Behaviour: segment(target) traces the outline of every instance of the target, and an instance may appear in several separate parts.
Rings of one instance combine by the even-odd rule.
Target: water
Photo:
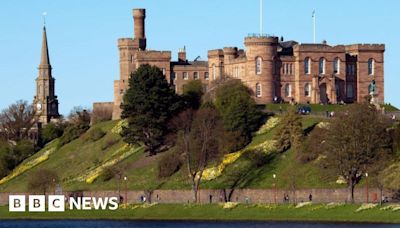
[[[91,227],[89,228],[98,227],[104,228],[111,227],[158,227],[181,227],[200,228],[205,227],[209,228],[216,227],[225,227],[229,228],[236,227],[267,227],[284,228],[288,227],[301,228],[330,228],[334,227],[367,228],[372,227],[376,228],[385,227],[400,227],[400,225],[392,224],[370,224],[348,223],[326,223],[304,222],[238,222],[234,221],[230,222],[226,221],[221,222],[209,221],[140,221],[118,220],[8,220],[4,221],[0,221],[0,227],[19,227],[23,228],[34,227],[54,227],[61,228]]]

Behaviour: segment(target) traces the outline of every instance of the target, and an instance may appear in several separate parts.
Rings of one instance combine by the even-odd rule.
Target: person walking
[[[312,197],[313,197],[311,192],[309,195],[309,201],[312,202]]]

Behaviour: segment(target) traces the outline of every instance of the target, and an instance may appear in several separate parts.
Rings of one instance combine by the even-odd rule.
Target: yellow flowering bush
[[[268,132],[274,128],[279,124],[280,120],[280,118],[278,117],[272,117],[270,118],[269,118],[267,122],[256,132],[256,136],[257,135],[263,134]]]
[[[390,210],[395,211],[400,210],[400,204],[393,204],[380,208],[380,210],[384,210],[385,211]]]
[[[219,204],[221,205],[223,209],[233,209],[235,208],[240,204],[236,202],[227,202]]]
[[[267,154],[271,153],[275,151],[275,140],[266,140],[266,141],[258,145],[239,151],[234,153],[226,154],[223,159],[221,164],[217,165],[218,166],[208,168],[203,171],[203,180],[209,181],[214,179],[220,176],[227,165],[234,163],[241,155],[248,152],[250,153],[255,150],[257,150]]]
[[[345,205],[344,203],[340,203],[330,202],[332,203],[327,203],[329,204],[325,205],[325,209],[331,209]]]
[[[303,207],[312,205],[312,202],[301,202],[303,203],[298,203],[295,207],[296,209],[301,208]]]
[[[123,119],[125,120],[120,120],[111,130],[112,133],[116,134],[120,134],[122,131],[123,127],[127,127],[128,125],[128,124],[127,120]]]
[[[377,207],[378,205],[379,204],[368,203],[364,204],[363,204],[355,211],[358,212],[371,209]]]
[[[42,155],[36,158],[25,163],[23,163],[16,167],[12,173],[5,177],[0,180],[0,185],[5,183],[14,178],[20,175],[30,169],[45,161],[49,158],[49,155],[55,151],[55,148],[51,148],[51,149],[46,150]]]
[[[327,122],[319,122],[316,126],[316,127],[324,129],[328,129],[329,127],[329,123]]]
[[[100,165],[94,168],[89,171],[78,177],[73,179],[75,181],[84,181],[89,184],[96,180],[107,167],[110,167],[114,165],[142,149],[142,147],[133,147],[127,144],[123,146],[115,152],[114,151],[113,158],[112,158],[104,162]]]

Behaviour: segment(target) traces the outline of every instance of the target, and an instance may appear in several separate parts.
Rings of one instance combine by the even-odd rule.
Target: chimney
[[[183,49],[182,48],[178,50],[178,61],[182,62],[186,62],[187,61],[186,56],[186,50],[185,45]]]
[[[139,43],[139,48],[143,50],[147,49],[146,48],[145,26],[145,20],[146,14],[145,9],[133,9],[134,27],[134,39],[138,41]]]

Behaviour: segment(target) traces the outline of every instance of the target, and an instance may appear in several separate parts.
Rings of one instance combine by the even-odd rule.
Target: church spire
[[[46,67],[51,67],[50,64],[47,39],[46,28],[47,27],[43,26],[42,44],[41,55],[41,60],[39,68]]]

